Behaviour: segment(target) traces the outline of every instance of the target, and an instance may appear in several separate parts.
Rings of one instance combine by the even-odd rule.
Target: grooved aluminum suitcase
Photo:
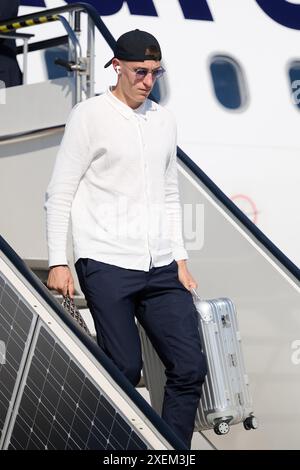
[[[207,359],[208,370],[195,420],[195,430],[204,430],[213,428],[217,434],[227,434],[231,425],[243,422],[245,429],[256,429],[257,421],[253,414],[253,407],[249,387],[249,381],[246,373],[241,346],[241,338],[239,333],[235,308],[230,299],[222,298],[211,300],[201,300],[195,291],[193,291],[193,298],[199,317],[199,331],[204,353]],[[165,381],[164,367],[141,326],[139,325],[144,361],[143,371],[146,385],[149,391],[151,403],[154,409],[160,414],[162,405]]]

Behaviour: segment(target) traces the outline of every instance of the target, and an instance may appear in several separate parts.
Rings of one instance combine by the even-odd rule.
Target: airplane
[[[300,1],[268,0],[152,0],[91,0],[87,2],[95,8],[114,38],[131,29],[139,28],[150,32],[158,38],[162,48],[162,63],[167,72],[154,88],[154,98],[173,112],[177,120],[179,145],[189,157],[246,216],[252,224],[248,227],[246,220],[228,213],[211,187],[208,193],[186,166],[180,166],[180,180],[184,202],[200,200],[200,217],[206,224],[197,231],[205,230],[200,237],[201,250],[195,252],[190,261],[205,296],[229,295],[237,303],[249,374],[252,379],[257,416],[262,423],[258,430],[246,434],[234,427],[230,435],[217,438],[208,431],[205,436],[218,448],[293,448],[297,447],[299,376],[299,288],[295,283],[296,269],[299,264],[300,214],[298,208],[300,176],[298,158],[299,149],[298,126],[300,107],[300,58],[298,50],[298,38],[300,26]],[[0,224],[1,231],[28,265],[45,281],[47,266],[44,219],[40,214],[43,192],[47,185],[61,134],[55,134],[64,124],[71,107],[68,79],[70,72],[54,63],[57,56],[62,62],[68,60],[66,45],[58,45],[45,50],[29,52],[26,86],[6,91],[7,102],[17,106],[26,90],[26,101],[20,105],[18,113],[1,114],[0,125],[0,149],[5,157],[0,162],[6,173],[0,171],[1,200],[5,202],[5,215]],[[104,65],[111,57],[111,48],[96,30],[94,91],[100,95],[117,80],[112,69],[104,69]],[[20,32],[35,35],[29,42],[52,39],[66,34],[62,22],[55,21],[25,28]],[[25,15],[46,9],[66,6],[73,2],[58,0],[22,0],[18,15]],[[84,50],[87,24],[83,21],[74,33]],[[270,241],[265,245],[264,238],[253,238],[253,233],[263,233]],[[11,198],[11,182],[13,178],[18,191]],[[88,99],[88,86],[83,81],[83,96]],[[22,54],[17,58],[23,68]],[[24,133],[21,138],[18,133],[21,126]]]

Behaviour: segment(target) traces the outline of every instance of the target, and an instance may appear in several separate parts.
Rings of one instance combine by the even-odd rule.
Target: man
[[[80,284],[95,322],[98,343],[135,387],[138,383],[142,366],[141,347],[134,316],[143,326],[165,366],[167,379],[162,416],[188,448],[191,443],[195,415],[206,370],[197,328],[197,318],[190,291],[196,284],[186,266],[187,253],[182,240],[181,211],[178,191],[176,157],[176,126],[173,118],[167,110],[147,99],[156,80],[164,71],[160,64],[161,50],[158,41],[148,32],[135,30],[126,33],[118,39],[113,58],[105,66],[112,65],[118,75],[117,85],[103,95],[91,98],[75,107],[68,122],[46,197],[47,225],[50,270],[47,286],[65,294],[74,292],[73,281],[66,259],[66,242],[69,214],[71,210],[75,265]]]
[[[20,70],[16,56],[16,44],[15,40],[10,39],[0,38],[0,81],[4,82],[6,88],[14,86],[22,85],[22,74]],[[17,0],[0,0],[0,21],[5,21],[17,17],[20,2]]]

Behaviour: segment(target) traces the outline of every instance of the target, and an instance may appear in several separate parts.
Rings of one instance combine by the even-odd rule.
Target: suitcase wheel
[[[243,423],[244,427],[246,430],[257,429],[258,427],[258,421],[256,417],[254,416],[250,416],[246,418]]]
[[[214,432],[218,435],[223,435],[228,433],[230,428],[228,423],[226,421],[222,421],[218,423],[214,426]]]

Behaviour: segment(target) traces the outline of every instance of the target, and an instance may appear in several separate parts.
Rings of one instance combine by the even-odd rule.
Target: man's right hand
[[[48,275],[47,286],[50,289],[54,289],[65,297],[68,293],[71,298],[75,297],[74,296],[74,283],[72,275],[69,267],[63,265],[61,266],[55,266],[51,267]]]

